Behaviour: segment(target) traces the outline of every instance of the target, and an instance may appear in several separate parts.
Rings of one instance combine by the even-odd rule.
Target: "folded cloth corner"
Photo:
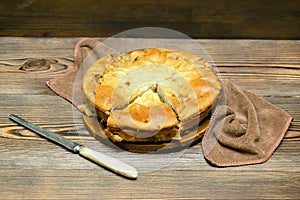
[[[217,102],[216,108],[212,115],[208,128],[205,133],[202,142],[202,147],[204,156],[208,161],[214,165],[223,167],[228,166],[235,166],[260,163],[267,161],[271,156],[278,146],[283,138],[290,124],[292,117],[286,112],[274,105],[246,90],[242,90],[233,83],[227,80],[223,81],[223,91],[219,106]]]

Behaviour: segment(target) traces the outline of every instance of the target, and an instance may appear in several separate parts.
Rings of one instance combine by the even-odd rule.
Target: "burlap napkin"
[[[219,101],[223,103],[217,103],[216,109],[213,111],[209,126],[203,138],[202,143],[203,152],[206,159],[215,166],[233,166],[260,163],[267,161],[280,143],[289,126],[292,118],[289,114],[259,97],[247,91],[240,89],[232,83],[224,80],[223,85],[224,90]],[[74,98],[73,92],[75,76],[82,65],[89,66],[99,58],[107,54],[111,50],[96,39],[85,38],[80,40],[75,46],[74,57],[74,69],[56,78],[50,80],[46,83],[51,89],[59,95],[72,103],[80,109],[81,101]],[[80,84],[75,87],[81,87]]]

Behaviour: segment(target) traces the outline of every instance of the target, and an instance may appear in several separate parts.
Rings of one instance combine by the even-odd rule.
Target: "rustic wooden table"
[[[105,170],[51,143],[28,131],[9,120],[7,116],[11,113],[19,115],[50,130],[77,141],[82,141],[76,131],[73,115],[72,105],[52,92],[44,83],[48,80],[73,69],[73,49],[79,38],[23,38],[5,37],[0,39],[0,136],[0,199],[132,199],[267,199],[295,199],[300,198],[300,60],[300,41],[248,40],[199,40],[214,60],[223,78],[231,80],[242,88],[249,90],[290,113],[295,118],[282,142],[268,162],[262,164],[238,167],[220,168],[210,166],[203,158],[200,143],[188,149],[174,161],[166,159],[158,161],[167,165],[152,170],[144,167],[137,180],[129,180]],[[85,139],[89,140],[91,144],[99,143],[90,136],[84,134]],[[147,165],[147,161],[138,161]]]

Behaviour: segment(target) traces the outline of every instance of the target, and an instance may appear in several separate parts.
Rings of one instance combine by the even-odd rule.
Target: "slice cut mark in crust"
[[[181,136],[185,135],[186,133],[195,128],[199,125],[199,123],[203,120],[208,116],[209,116],[211,108],[207,108],[204,112],[199,113],[188,118],[183,118],[182,111],[182,105],[180,100],[175,93],[168,88],[158,85],[157,87],[157,91],[160,97],[162,102],[165,102],[169,107],[173,109],[173,110],[176,114],[178,121],[180,125],[180,132]]]
[[[164,128],[167,128],[178,125],[176,115],[170,107],[165,103],[161,101],[157,93],[152,90],[153,89],[149,89],[146,91],[134,101],[125,108],[124,109],[112,110],[112,111],[107,121],[107,126],[111,127],[115,127],[124,128],[124,127],[129,128],[148,131],[153,131],[160,130]]]
[[[113,110],[107,120],[108,132],[116,134],[122,137],[121,138],[117,136],[112,137],[113,140],[122,141],[122,140],[134,142],[138,141],[140,142],[149,140],[150,137],[152,141],[158,142],[165,141],[169,141],[180,136],[179,131],[178,123],[176,115],[170,107],[165,103],[161,101],[157,93],[155,88],[150,88],[139,96],[130,104],[125,109],[119,110]]]

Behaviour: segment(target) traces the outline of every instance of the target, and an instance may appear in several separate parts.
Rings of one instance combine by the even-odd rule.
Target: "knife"
[[[61,146],[74,153],[77,153],[83,157],[103,167],[128,178],[135,179],[137,178],[138,174],[137,170],[133,167],[121,161],[96,151],[88,148],[82,145],[64,137],[33,124],[11,113],[9,116],[10,119],[19,124],[34,132],[47,139]]]

